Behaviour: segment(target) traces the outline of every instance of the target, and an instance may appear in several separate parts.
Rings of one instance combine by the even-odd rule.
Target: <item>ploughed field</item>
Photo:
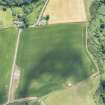
[[[8,29],[0,29],[0,105],[6,101],[8,95],[9,85],[11,73],[12,72],[11,70],[13,59],[14,52],[15,46],[17,35],[16,33],[18,32],[14,29],[16,28],[10,28]]]
[[[85,47],[85,25],[81,23],[76,23],[74,24],[63,24],[44,26],[46,27],[35,28],[25,29],[22,33],[19,47],[18,51],[17,64],[20,67],[21,71],[21,80],[19,86],[17,90],[16,97],[18,98],[30,96],[44,96],[54,91],[65,88],[65,87],[78,82],[87,78],[94,72],[94,68],[92,63],[87,55]]]

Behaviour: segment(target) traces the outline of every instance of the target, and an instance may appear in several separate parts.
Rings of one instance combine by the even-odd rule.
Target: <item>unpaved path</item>
[[[27,97],[25,98],[17,99],[12,101],[11,103],[15,103],[28,101],[37,100],[39,99],[36,97]]]
[[[12,94],[13,94],[12,90],[13,92],[12,87],[14,79],[15,68],[17,55],[19,45],[20,37],[22,31],[23,30],[19,29],[18,35],[16,43],[16,45],[14,53],[13,62],[12,67],[12,71],[11,76],[9,89],[8,96],[8,102],[7,103],[11,102],[13,99],[11,98],[13,98]]]

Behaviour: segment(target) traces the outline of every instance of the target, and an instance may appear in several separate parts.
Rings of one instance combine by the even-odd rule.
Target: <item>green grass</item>
[[[36,96],[43,96],[48,94],[55,90],[62,89],[64,85],[68,81],[73,84],[85,79],[91,74],[94,72],[93,67],[93,65],[87,56],[85,51],[85,47],[83,45],[83,39],[82,35],[85,34],[85,25],[83,25],[79,23],[75,24],[62,24],[49,26],[38,28],[33,28],[24,30],[22,35],[21,38],[17,62],[18,66],[20,66],[21,70],[21,79],[18,90],[17,91],[17,97]]]
[[[49,94],[48,95],[41,98],[46,104],[47,105],[79,105],[77,104],[82,105],[96,105],[96,104],[93,98],[94,95],[98,86],[99,86],[99,77],[95,78],[94,78],[82,81],[81,82],[76,84],[73,86],[69,88],[70,87],[67,87],[61,90],[53,92]]]
[[[5,11],[4,12],[1,8],[0,13],[0,27],[9,27],[13,25],[13,19],[11,10],[9,8]]]
[[[8,94],[8,88],[10,79],[11,69],[13,57],[14,51],[16,40],[16,36],[17,34],[15,29],[14,28],[10,28],[8,29],[0,29],[0,104],[5,101]]]

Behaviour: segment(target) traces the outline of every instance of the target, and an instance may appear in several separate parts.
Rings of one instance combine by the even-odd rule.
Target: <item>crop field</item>
[[[48,26],[44,27],[27,29],[23,31],[20,42],[17,60],[17,64],[21,69],[21,80],[19,86],[17,90],[16,97],[19,98],[29,96],[44,96],[54,91],[61,89],[63,89],[65,85],[75,84],[76,83],[89,77],[94,72],[94,67],[87,55],[85,51],[85,46],[83,46],[83,45],[85,38],[83,38],[85,34],[85,25],[81,23],[82,24],[78,23],[74,24],[61,24]]]
[[[82,22],[87,21],[85,10],[85,5],[84,0],[49,0],[49,2],[46,9],[44,13],[44,16],[48,15],[50,16],[49,23],[50,24],[62,23],[75,22]]]
[[[16,36],[17,38],[16,34],[17,32],[14,28],[11,28],[7,29],[0,29],[0,105],[1,105],[1,103],[5,101],[8,94],[9,84],[11,72],[12,60],[13,62],[12,58],[13,59],[14,50],[16,41]]]

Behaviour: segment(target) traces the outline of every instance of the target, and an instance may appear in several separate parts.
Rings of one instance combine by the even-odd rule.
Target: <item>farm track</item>
[[[16,45],[14,53],[13,61],[12,68],[11,76],[9,90],[8,95],[8,99],[7,103],[9,103],[13,100],[12,97],[12,87],[14,79],[13,76],[14,78],[15,69],[16,61],[18,50],[19,45],[20,37],[22,30],[20,28],[18,34],[17,38]]]
[[[50,0],[46,0],[45,4],[44,5],[40,14],[37,20],[38,21],[34,23],[34,27],[36,25],[39,25],[41,18],[44,12],[49,1]]]
[[[29,26],[30,28],[38,26],[40,22],[41,18],[42,17],[45,10],[49,1],[50,0],[46,0],[46,1],[41,11],[37,20],[37,21],[34,22],[34,24]]]

